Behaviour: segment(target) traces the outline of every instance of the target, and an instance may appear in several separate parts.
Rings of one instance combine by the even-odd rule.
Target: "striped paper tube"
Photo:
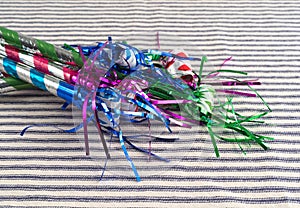
[[[73,86],[55,77],[45,74],[42,73],[33,68],[31,68],[21,63],[18,63],[6,57],[0,56],[0,71],[6,73],[15,78],[16,78],[20,79],[37,87],[45,91],[47,91],[63,99],[68,103],[72,103],[72,100],[74,88]]]
[[[9,45],[5,44],[7,45],[0,45],[0,54],[16,62],[21,62],[31,67],[33,67],[37,70],[43,73],[50,75],[54,75],[54,76],[63,80],[69,83],[74,83],[73,79],[74,75],[76,77],[79,71],[75,71],[61,64],[57,64],[52,62],[46,58],[41,56],[38,54],[34,54],[28,53],[13,46]]]
[[[63,64],[77,65],[79,69],[83,66],[83,62],[79,54],[75,51],[69,51],[49,43],[45,41],[40,40],[29,37],[12,30],[10,30],[4,27],[0,27],[0,43],[4,44],[6,43],[14,46],[18,48],[18,49],[22,49],[26,51],[30,50],[32,53],[36,53],[36,52],[40,53],[44,56],[58,62],[65,63]]]

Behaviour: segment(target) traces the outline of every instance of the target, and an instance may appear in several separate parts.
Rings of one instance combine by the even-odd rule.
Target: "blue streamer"
[[[119,138],[121,146],[125,156],[131,167],[133,171],[136,178],[137,182],[140,182],[141,180],[141,179],[134,164],[129,155],[124,143],[124,140],[122,135],[122,131],[119,131]]]

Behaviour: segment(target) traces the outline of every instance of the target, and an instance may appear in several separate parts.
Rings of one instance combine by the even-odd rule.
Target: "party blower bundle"
[[[0,26],[0,66],[1,76],[0,91],[4,97],[6,92],[34,87],[47,91],[65,100],[64,108],[71,103],[73,107],[73,115],[76,126],[69,130],[60,130],[66,132],[82,132],[85,147],[86,155],[92,155],[95,151],[95,158],[105,161],[104,169],[109,161],[120,161],[122,155],[137,181],[141,180],[139,167],[150,167],[158,161],[168,163],[183,154],[180,147],[191,145],[188,138],[181,133],[191,131],[190,135],[205,129],[210,137],[215,154],[219,157],[217,142],[226,143],[235,143],[245,153],[244,146],[255,143],[267,150],[266,140],[274,139],[252,132],[250,127],[264,123],[261,118],[271,111],[269,106],[252,86],[262,84],[256,80],[250,80],[240,79],[241,76],[247,76],[245,72],[220,68],[213,71],[206,72],[207,57],[191,57],[184,50],[172,49],[165,51],[157,49],[140,49],[123,42],[114,42],[110,36],[107,41],[100,42],[92,46],[70,46],[66,44],[61,48],[41,40],[28,37]],[[249,116],[242,115],[235,110],[231,96],[258,97],[267,109],[254,115]],[[29,128],[37,125],[29,125],[21,132],[22,136]],[[244,87],[243,91],[237,90],[238,87]],[[120,168],[127,168],[120,164]],[[227,89],[233,86],[235,89]],[[198,70],[196,74],[195,66]]]

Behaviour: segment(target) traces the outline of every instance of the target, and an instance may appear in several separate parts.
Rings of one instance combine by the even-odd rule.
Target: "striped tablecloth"
[[[94,1],[90,0],[78,1],[71,0],[61,1],[41,0],[33,1],[14,0],[0,2],[0,25],[55,44],[72,43],[88,44],[110,36],[129,39],[147,47],[146,37],[134,35],[144,33],[149,34],[154,31],[167,32],[186,39],[191,42],[191,49],[198,50],[207,55],[212,64],[220,65],[224,59],[233,56],[233,60],[226,67],[249,72],[250,77],[259,77],[263,85],[256,88],[269,104],[274,111],[265,118],[269,125],[258,128],[255,131],[274,137],[275,141],[269,142],[271,149],[266,152],[253,145],[247,152],[246,156],[242,155],[237,146],[220,143],[221,158],[216,159],[211,151],[211,141],[206,133],[201,134],[191,154],[173,168],[159,175],[144,177],[142,182],[137,183],[132,176],[116,177],[108,174],[100,184],[98,165],[84,156],[83,146],[74,134],[60,134],[52,129],[41,132],[38,128],[32,129],[24,138],[17,135],[27,125],[36,123],[51,124],[66,128],[73,126],[71,109],[60,110],[63,101],[47,93],[36,90],[23,91],[0,95],[0,207],[175,207],[258,207],[285,207],[300,207],[300,129],[300,83],[299,79],[300,63],[300,1],[258,1],[241,0],[235,1],[182,1]],[[258,100],[247,98],[238,98],[235,107],[243,113],[252,113],[261,107]]]

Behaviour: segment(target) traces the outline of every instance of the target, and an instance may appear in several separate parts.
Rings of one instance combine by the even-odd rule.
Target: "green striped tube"
[[[10,30],[4,27],[0,27],[0,43],[4,44],[6,43],[14,46],[20,49],[26,50],[30,49],[30,50],[35,52],[39,52],[44,56],[55,61],[63,63],[74,62],[75,62],[79,69],[83,66],[83,62],[82,59],[78,53],[74,51],[69,51],[49,43],[45,41],[40,40],[29,37],[12,30]]]

